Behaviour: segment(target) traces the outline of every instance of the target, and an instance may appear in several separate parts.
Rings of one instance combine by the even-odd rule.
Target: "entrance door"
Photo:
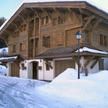
[[[66,70],[68,68],[75,68],[75,64],[73,60],[62,60],[58,61],[55,61],[55,77]]]
[[[38,65],[38,62],[34,62],[32,63],[33,69],[32,67],[33,71],[33,77],[31,78],[35,79],[38,79],[38,67],[37,69]]]
[[[11,63],[11,76],[14,77],[19,77],[19,69],[20,71],[19,63],[15,62],[13,63]]]

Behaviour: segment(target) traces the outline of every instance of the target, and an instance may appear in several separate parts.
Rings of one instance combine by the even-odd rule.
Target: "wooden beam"
[[[78,8],[81,15],[82,14],[84,13],[82,9],[83,8]]]
[[[82,29],[83,32],[86,28],[95,17],[93,14],[92,16],[88,17],[88,18],[85,24]]]
[[[46,60],[46,65],[47,63],[52,70],[53,68],[53,66],[52,68],[51,63]]]
[[[11,33],[7,30],[4,31],[4,32],[9,35],[11,35]]]
[[[14,26],[15,26],[16,29],[19,29],[19,26],[14,22],[10,23]]]
[[[69,16],[71,18],[71,21],[73,20],[74,17],[73,17],[73,12],[71,8],[67,8],[68,12],[69,12]],[[66,14],[66,15],[68,15]],[[68,17],[66,16],[66,17]]]
[[[96,59],[92,64],[90,67],[91,69],[95,66],[99,59]]]
[[[52,19],[52,17],[51,13],[46,10],[45,8],[41,8],[42,11],[51,19]]]
[[[84,65],[85,69],[87,66],[94,57],[94,56],[90,57],[89,58]]]
[[[93,25],[92,30],[95,30],[99,24],[102,20],[103,19],[98,19]]]
[[[26,23],[25,19],[20,15],[18,15],[19,18],[25,23]]]
[[[39,13],[36,9],[32,8],[30,8],[36,17],[42,18],[41,17]]]

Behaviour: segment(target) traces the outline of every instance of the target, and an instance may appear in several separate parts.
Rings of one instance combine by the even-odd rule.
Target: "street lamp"
[[[80,31],[76,32],[76,38],[78,41],[78,79],[80,79],[80,50],[79,52],[80,46],[80,40],[82,35]]]

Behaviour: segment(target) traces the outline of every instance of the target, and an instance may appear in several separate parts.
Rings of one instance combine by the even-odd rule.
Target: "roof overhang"
[[[23,58],[19,55],[15,55],[11,56],[8,56],[0,57],[0,61],[1,63],[5,63],[10,62],[23,60]]]
[[[71,47],[67,48],[55,49],[49,50],[37,56],[36,55],[36,59],[49,59],[60,58],[64,58],[69,57],[78,56],[78,50],[77,52],[78,48],[74,49]],[[101,51],[96,49],[87,48],[85,47],[81,47],[80,50],[80,56],[89,56],[104,57],[108,57],[108,52]],[[85,48],[89,50],[83,50],[82,52],[82,49],[86,49]]]
[[[99,16],[104,19],[108,21],[108,13],[105,12],[93,5],[92,5],[89,3],[85,1],[62,1],[64,2],[60,1],[55,1],[57,2],[41,2],[27,3],[23,3],[18,10],[14,13],[12,17],[4,23],[0,29],[0,37],[4,37],[2,35],[7,28],[17,17],[17,16],[21,14],[21,11],[22,13],[24,9],[31,8],[73,8],[86,9]]]

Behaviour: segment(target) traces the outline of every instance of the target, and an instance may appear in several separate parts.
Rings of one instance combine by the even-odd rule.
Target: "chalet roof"
[[[39,57],[39,59],[42,58],[42,59],[45,58],[55,58],[64,57],[68,57],[77,56],[78,54],[77,55],[78,49],[78,47],[69,47],[65,48],[57,48],[49,50],[35,57],[38,59]],[[91,48],[93,47],[90,48],[82,46],[80,48],[80,55],[85,55],[83,56],[90,55],[99,56],[103,57],[107,56],[108,58],[108,52],[101,51],[97,49]]]
[[[75,8],[86,9],[93,13],[93,14],[97,15],[102,18],[108,21],[108,13],[99,8],[95,7],[97,6],[92,5],[89,3],[85,1],[77,0],[79,1],[73,0],[52,0],[52,2],[47,0],[42,0],[42,2],[39,1],[41,0],[36,0],[39,2],[24,2],[20,7],[12,16],[12,17],[3,24],[0,29],[0,36],[1,38],[5,30],[7,30],[7,29],[11,24],[11,23],[15,21],[18,16],[24,12],[24,9],[33,8]]]

